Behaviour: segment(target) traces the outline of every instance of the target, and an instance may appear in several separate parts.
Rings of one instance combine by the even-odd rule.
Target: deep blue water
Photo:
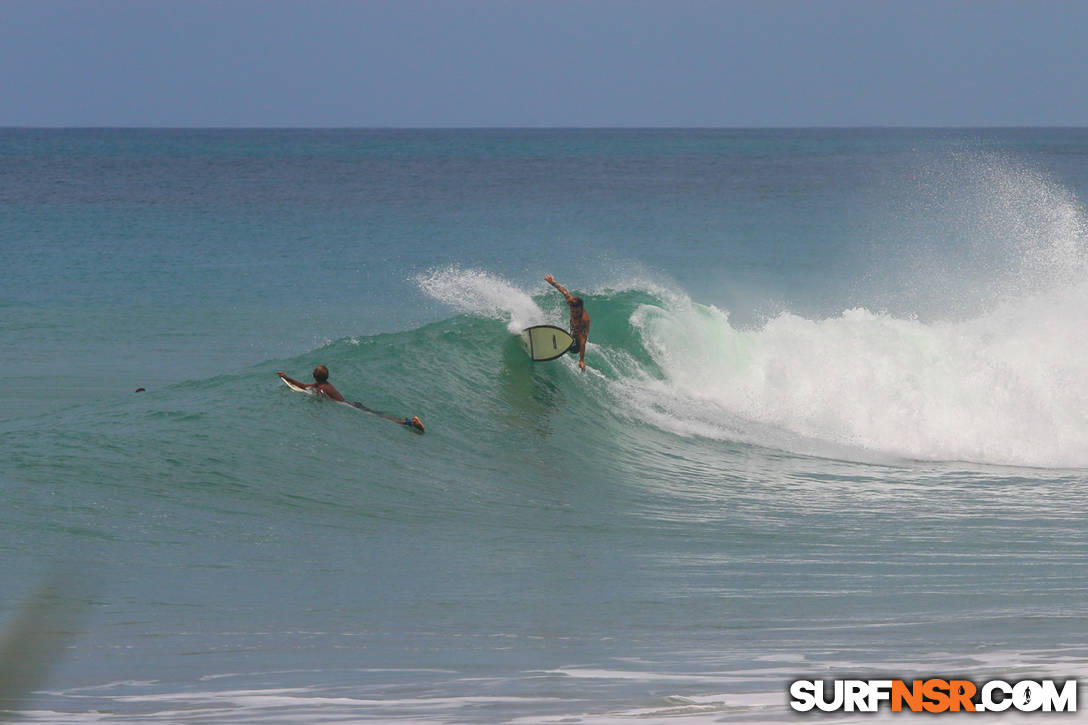
[[[9,660],[20,632],[37,654],[14,668],[30,675],[36,660],[52,666],[13,707],[40,722],[492,722],[739,721],[787,719],[786,682],[833,675],[1079,676],[1088,660],[1088,474],[1088,256],[1088,129],[931,130],[496,130],[460,131],[0,130],[0,357],[6,377],[0,412],[0,623],[7,623]],[[565,324],[565,309],[544,273],[583,295],[593,321],[585,374],[570,359],[533,365],[511,334],[532,323]],[[428,424],[424,437],[362,412],[288,391],[274,372],[304,379],[320,363],[347,398]]]

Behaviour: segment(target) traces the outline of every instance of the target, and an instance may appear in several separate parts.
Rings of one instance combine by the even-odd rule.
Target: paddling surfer
[[[586,348],[590,326],[590,318],[584,307],[584,300],[580,297],[576,297],[570,294],[568,290],[554,280],[552,274],[546,274],[543,279],[558,290],[565,297],[570,309],[570,332],[576,343],[579,353],[579,365],[582,370],[586,369],[585,356]]]
[[[328,382],[329,371],[325,365],[318,365],[313,371],[314,383],[306,384],[289,377],[282,372],[277,372],[278,376],[295,387],[313,391],[331,400],[346,403],[355,407],[381,416],[387,419],[415,429],[424,433],[424,426],[419,417],[403,418],[388,415],[371,409],[360,403],[346,400],[332,384]]]

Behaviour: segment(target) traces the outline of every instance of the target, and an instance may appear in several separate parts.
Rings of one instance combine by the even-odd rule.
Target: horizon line
[[[670,125],[554,125],[482,125],[478,126],[460,125],[283,125],[106,125],[95,124],[63,125],[0,125],[0,130],[148,130],[192,131],[205,130],[240,131],[285,131],[289,130],[308,131],[557,131],[561,130],[582,131],[741,131],[764,130],[1019,130],[1037,129],[1068,130],[1086,129],[1088,125],[1045,124],[1041,125],[1005,125],[993,124],[971,125],[909,125],[887,124],[831,125],[739,125],[735,126],[691,125],[674,126]]]

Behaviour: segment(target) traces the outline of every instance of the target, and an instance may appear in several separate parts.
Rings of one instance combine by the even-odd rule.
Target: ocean
[[[0,129],[0,351],[5,379],[0,399],[1,709],[43,723],[616,723],[797,722],[787,689],[793,679],[962,677],[973,681],[1088,678],[1088,129],[416,130],[272,130]],[[545,273],[584,298],[592,323],[584,373],[573,358],[531,364],[514,335],[529,324],[567,324],[566,306]],[[427,424],[425,436],[364,412],[290,391],[275,372],[306,380],[319,363],[346,398]],[[840,712],[818,722],[874,720]]]

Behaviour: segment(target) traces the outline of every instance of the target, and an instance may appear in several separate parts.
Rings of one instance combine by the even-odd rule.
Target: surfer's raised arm
[[[551,274],[547,274],[543,277],[545,281],[557,289],[566,299],[569,304],[573,298],[573,297],[568,290],[554,280],[554,278]]]

